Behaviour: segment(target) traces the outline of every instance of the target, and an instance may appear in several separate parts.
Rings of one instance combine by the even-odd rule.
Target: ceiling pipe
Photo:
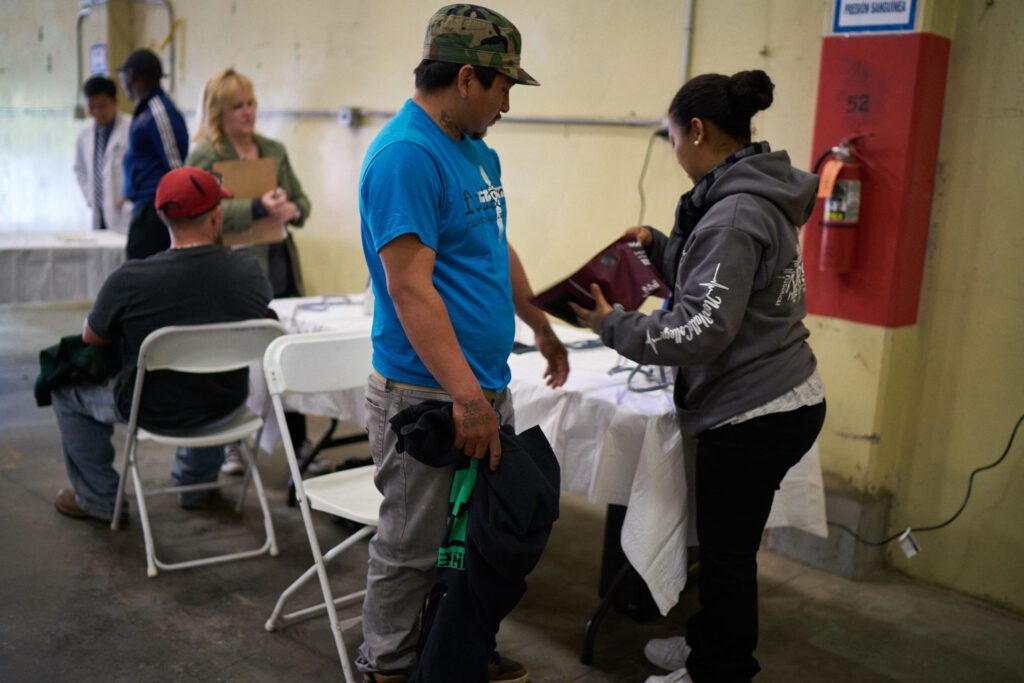
[[[82,28],[84,19],[91,13],[91,2],[88,0],[82,0],[76,20],[77,71],[75,102],[73,113],[75,119],[85,119],[85,111],[83,103],[83,68],[82,51],[83,33]]]
[[[684,83],[689,79],[690,57],[691,46],[693,31],[693,19],[696,0],[686,0],[684,8],[685,23],[683,29],[683,44],[681,70],[682,83]]]

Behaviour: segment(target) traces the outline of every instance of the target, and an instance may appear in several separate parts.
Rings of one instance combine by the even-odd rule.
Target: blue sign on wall
[[[832,33],[879,32],[914,31],[917,0],[835,0],[835,9]]]
[[[107,57],[108,55],[106,43],[98,43],[90,46],[90,76],[104,76],[108,75],[108,70]]]

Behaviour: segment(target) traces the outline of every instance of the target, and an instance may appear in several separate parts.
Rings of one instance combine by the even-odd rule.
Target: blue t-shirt
[[[378,251],[400,235],[413,234],[436,254],[432,281],[447,309],[460,347],[482,388],[503,390],[511,380],[507,362],[514,339],[514,313],[509,272],[509,256],[506,232],[507,214],[497,154],[480,140],[453,140],[411,99],[375,138],[364,159],[360,181],[360,207],[362,242],[375,296],[373,332],[373,366],[380,374],[392,380],[424,386],[440,386],[413,350],[387,293],[385,274]]]

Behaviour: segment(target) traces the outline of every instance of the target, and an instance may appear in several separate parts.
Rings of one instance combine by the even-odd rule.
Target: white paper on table
[[[627,558],[647,584],[660,611],[664,616],[676,603],[687,579],[687,549],[690,532],[690,499],[681,435],[673,414],[670,421],[650,420],[647,424],[645,437],[640,443],[640,452],[620,539],[623,550]]]

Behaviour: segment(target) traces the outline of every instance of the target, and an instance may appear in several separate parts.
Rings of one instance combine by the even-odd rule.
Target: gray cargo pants
[[[445,528],[453,468],[432,468],[396,451],[397,439],[388,422],[393,416],[409,406],[428,400],[451,400],[441,390],[423,391],[400,386],[373,375],[369,378],[366,399],[366,423],[372,456],[376,469],[374,481],[384,497],[380,510],[379,525],[369,544],[369,563],[362,621],[364,640],[355,664],[360,671],[396,673],[408,671],[415,663],[420,614],[425,596],[433,584],[435,562]],[[513,425],[513,409],[510,391],[505,388],[492,402],[501,425]]]

